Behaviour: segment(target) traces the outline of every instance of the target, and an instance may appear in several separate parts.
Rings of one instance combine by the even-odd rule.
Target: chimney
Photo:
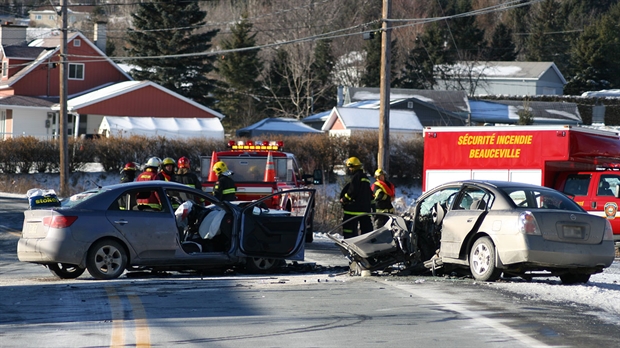
[[[0,27],[0,44],[4,46],[10,45],[12,46],[25,45],[27,42],[26,36],[27,30],[27,26],[14,25],[10,24],[2,24]]]
[[[106,53],[107,30],[107,26],[106,22],[97,22],[94,26],[94,42],[98,49],[99,48],[105,55]]]
[[[343,105],[344,101],[344,93],[343,91],[344,87],[342,86],[338,86],[337,91],[337,106],[340,107]]]

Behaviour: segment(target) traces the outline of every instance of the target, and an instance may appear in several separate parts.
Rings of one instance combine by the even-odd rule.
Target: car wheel
[[[489,237],[482,237],[476,240],[470,252],[469,264],[472,275],[476,280],[483,281],[494,281],[500,278],[502,270],[495,268],[495,246]]]
[[[589,280],[591,275],[589,274],[582,274],[568,273],[566,274],[560,275],[560,277],[562,284],[570,285],[571,284],[587,283]]]
[[[86,264],[89,272],[95,279],[111,279],[118,278],[125,270],[127,263],[127,255],[123,246],[119,243],[113,240],[102,240],[92,246],[89,251]]]
[[[59,263],[49,264],[48,267],[52,274],[61,279],[74,279],[80,276],[84,273],[85,269],[80,267],[76,265]]]
[[[274,271],[280,268],[283,264],[283,260],[270,258],[246,258],[246,268],[249,272],[254,273],[269,273]]]

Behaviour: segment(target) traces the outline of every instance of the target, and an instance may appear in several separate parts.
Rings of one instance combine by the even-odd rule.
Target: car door
[[[477,229],[490,203],[490,194],[481,188],[474,186],[465,185],[457,196],[453,204],[453,208],[445,214],[441,230],[441,255],[445,257],[458,258],[462,244],[468,234]]]
[[[161,209],[139,208],[137,202],[140,198],[148,197],[155,191],[158,197],[164,197],[161,189],[155,188],[143,188],[125,191],[108,209],[106,213],[106,218],[124,237],[139,259],[135,260],[138,264],[143,260],[165,260],[173,257],[178,247],[177,239],[178,233],[173,213],[167,200],[161,201]]]
[[[303,260],[305,233],[310,230],[314,207],[315,189],[295,189],[293,190],[282,191],[253,202],[242,209],[240,217],[241,221],[241,228],[238,238],[239,247],[237,255],[241,256],[275,258],[283,258],[297,260]],[[292,214],[288,211],[284,210],[266,209],[265,201],[271,200],[274,195],[293,194],[305,195],[308,203],[301,214]]]

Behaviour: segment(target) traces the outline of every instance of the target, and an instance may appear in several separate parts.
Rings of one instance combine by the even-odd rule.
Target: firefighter
[[[196,174],[190,171],[190,159],[184,156],[178,159],[177,166],[176,181],[180,183],[184,184],[190,187],[198,189],[202,189],[200,180]]]
[[[363,169],[360,160],[356,157],[352,157],[346,160],[347,174],[351,176],[350,180],[345,186],[341,192],[340,197],[340,201],[343,207],[343,222],[358,216],[360,217],[348,222],[343,225],[343,234],[344,238],[350,238],[358,235],[358,224],[362,235],[371,231],[373,228],[370,215],[360,216],[371,212],[371,208],[372,192],[370,188],[370,181]]]
[[[157,157],[150,157],[145,166],[145,170],[138,177],[135,181],[143,181],[160,180],[158,177],[158,169],[161,165],[161,159]],[[137,203],[140,210],[147,208],[155,210],[161,210],[162,208],[159,198],[156,192],[152,192],[148,198],[141,198],[137,199]]]
[[[380,213],[394,213],[394,208],[392,202],[395,197],[395,188],[393,184],[385,179],[387,173],[382,169],[377,169],[374,174],[376,181],[372,184],[371,189],[373,192],[373,200],[375,208],[375,212]],[[387,221],[389,217],[382,215],[376,215],[374,218],[374,228],[377,229],[384,225]]]
[[[175,178],[175,169],[176,163],[174,159],[169,157],[163,159],[161,163],[161,167],[156,179],[158,180],[169,181],[176,181]]]
[[[215,184],[213,190],[213,195],[220,200],[225,201],[231,201],[236,200],[236,186],[234,181],[231,177],[233,173],[229,170],[226,164],[222,161],[217,161],[213,166],[212,170],[218,175],[218,179]]]
[[[124,166],[121,171],[121,175],[120,180],[121,183],[132,182],[135,180],[136,173],[137,167],[135,163],[133,162],[129,162],[124,165]]]

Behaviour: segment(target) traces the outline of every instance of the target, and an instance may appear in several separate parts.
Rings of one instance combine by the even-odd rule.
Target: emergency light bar
[[[283,141],[254,141],[250,140],[246,141],[236,141],[232,140],[228,142],[228,147],[233,150],[242,151],[248,150],[259,151],[267,151],[271,150],[276,151],[280,151],[283,146]]]

